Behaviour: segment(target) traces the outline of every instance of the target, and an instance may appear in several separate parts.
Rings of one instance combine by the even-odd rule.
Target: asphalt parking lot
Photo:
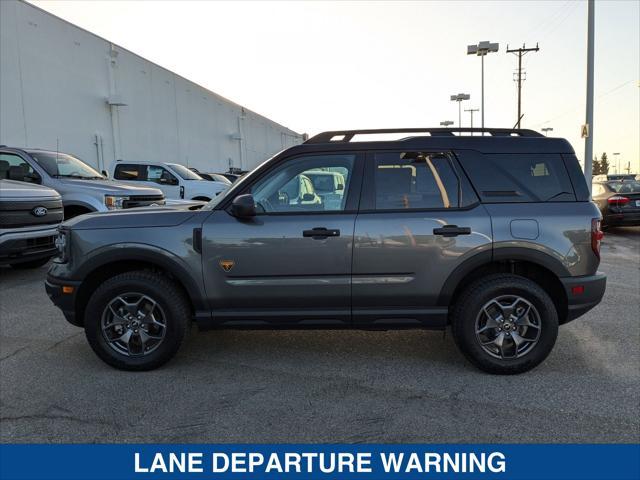
[[[561,328],[556,348],[546,362],[532,372],[513,377],[490,376],[474,369],[459,355],[449,334],[419,331],[383,332],[236,332],[193,332],[175,359],[160,370],[140,374],[116,371],[101,362],[89,348],[82,330],[68,324],[46,296],[43,283],[47,267],[31,271],[0,270],[0,442],[499,442],[636,442],[640,440],[640,227],[609,231],[603,244],[601,269],[608,274],[608,289],[603,303],[584,317]]]

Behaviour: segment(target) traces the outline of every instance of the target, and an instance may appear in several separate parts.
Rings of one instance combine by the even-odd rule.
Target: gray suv
[[[514,374],[532,369],[547,357],[556,341],[558,326],[579,317],[599,303],[605,291],[606,277],[597,271],[600,260],[600,212],[593,203],[572,147],[566,140],[546,137],[529,130],[396,129],[328,132],[316,136],[269,159],[199,211],[178,211],[165,208],[87,215],[66,222],[60,229],[60,252],[48,275],[46,286],[49,296],[72,324],[84,327],[88,342],[100,358],[117,369],[146,370],[160,366],[176,353],[192,319],[202,328],[269,329],[444,329],[449,325],[459,349],[476,366],[491,373]],[[305,199],[296,193],[302,181],[316,176],[333,171],[335,191]],[[371,134],[402,135],[399,140],[371,141]]]

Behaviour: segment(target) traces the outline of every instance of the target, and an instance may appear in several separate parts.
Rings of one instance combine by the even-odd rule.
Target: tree
[[[606,152],[604,152],[601,157],[601,159],[599,163],[600,165],[600,169],[602,174],[608,174],[609,169],[610,167],[608,159]]]
[[[594,156],[592,167],[592,175],[597,175],[601,174],[601,164],[597,157],[598,156]]]

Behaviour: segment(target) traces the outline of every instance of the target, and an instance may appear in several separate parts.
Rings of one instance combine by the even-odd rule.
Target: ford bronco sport
[[[161,366],[177,352],[192,318],[200,328],[406,329],[415,328],[443,329],[450,325],[457,346],[474,365],[488,372],[511,375],[532,369],[548,356],[556,340],[559,325],[575,319],[599,303],[605,291],[606,276],[598,272],[600,240],[600,212],[590,200],[588,188],[572,147],[566,140],[546,137],[530,130],[482,129],[396,129],[328,132],[316,136],[271,158],[198,211],[178,211],[160,207],[84,215],[64,223],[59,231],[59,256],[49,271],[46,286],[49,296],[72,324],[84,327],[88,342],[100,358],[117,369],[146,370]],[[333,172],[335,191],[305,199],[297,193],[303,180],[311,178],[321,172]],[[400,134],[404,138],[382,141],[377,134]]]

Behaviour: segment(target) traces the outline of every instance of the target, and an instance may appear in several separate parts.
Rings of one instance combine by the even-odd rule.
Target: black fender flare
[[[443,285],[439,295],[437,305],[442,306],[448,306],[456,289],[466,276],[476,269],[494,262],[511,260],[518,261],[524,261],[538,265],[548,270],[559,278],[571,276],[571,274],[563,263],[549,254],[536,250],[520,247],[503,247],[490,251],[486,251],[478,253],[464,261],[453,270]]]
[[[200,315],[204,312],[210,312],[203,284],[199,284],[190,271],[189,267],[176,255],[164,249],[146,244],[125,243],[123,244],[103,246],[88,257],[74,274],[75,278],[80,280],[85,278],[98,269],[110,263],[121,261],[140,261],[156,265],[170,273],[182,284],[193,305],[196,315]],[[198,272],[198,278],[202,278],[201,272]]]

